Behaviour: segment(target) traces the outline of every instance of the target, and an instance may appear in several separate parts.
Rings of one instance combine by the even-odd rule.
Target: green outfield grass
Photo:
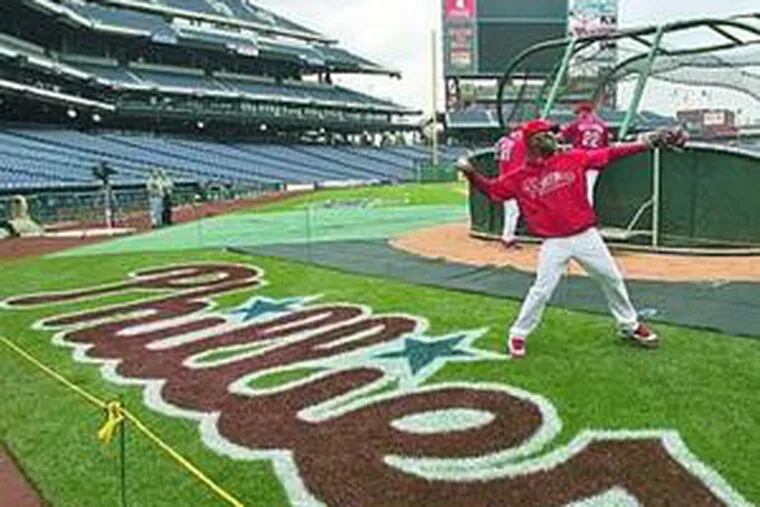
[[[441,224],[466,220],[467,214],[466,189],[461,183],[443,184],[384,186],[321,191],[291,198],[262,207],[179,225],[145,234],[130,236],[66,251],[55,255],[66,256],[110,254],[128,252],[146,252],[268,245],[366,239],[385,239],[414,230]]]
[[[352,240],[385,239],[408,232],[441,224],[466,220],[467,210],[461,203],[457,205],[433,205],[345,208],[332,207],[264,213],[231,214],[165,228],[152,233],[130,236],[60,252],[55,256],[85,256],[103,254],[118,254],[130,252],[148,252],[253,246],[279,244],[302,244],[333,241]]]
[[[466,202],[467,186],[463,181],[454,183],[437,183],[421,184],[413,183],[389,186],[380,186],[340,189],[328,189],[306,194],[256,208],[255,212],[266,211],[283,211],[300,210],[310,205],[320,205],[331,201],[336,202],[356,200],[377,200],[376,205],[382,206],[384,200],[387,205],[396,206],[403,204],[412,206],[439,205],[458,205]]]
[[[552,402],[565,426],[555,446],[567,443],[583,429],[677,429],[693,453],[725,477],[748,500],[760,503],[760,438],[760,404],[756,403],[760,376],[760,341],[667,327],[660,327],[665,346],[655,353],[629,347],[615,338],[611,319],[555,309],[550,309],[540,330],[530,339],[528,360],[516,363],[501,360],[449,364],[428,381],[432,383],[447,380],[509,384],[543,396]],[[355,276],[267,258],[249,258],[211,250],[93,257],[36,259],[5,264],[0,275],[0,297],[79,287],[120,280],[131,270],[180,262],[225,261],[251,264],[265,268],[268,285],[256,293],[278,298],[323,293],[323,302],[349,302],[371,306],[375,312],[404,313],[428,317],[433,335],[485,327],[491,330],[476,343],[480,349],[503,351],[503,331],[517,311],[517,302],[410,285],[395,281]],[[118,504],[117,446],[105,447],[94,438],[102,419],[101,414],[24,363],[0,346],[0,438],[22,463],[25,471],[53,506],[99,507]],[[287,506],[285,494],[268,462],[238,462],[217,455],[202,445],[195,422],[165,417],[144,407],[141,388],[116,386],[103,380],[97,366],[74,362],[70,350],[52,346],[50,333],[32,330],[31,324],[44,316],[138,298],[139,292],[87,303],[20,311],[0,310],[0,331],[72,380],[104,398],[124,397],[124,403],[173,445],[248,505],[266,507]],[[129,505],[145,507],[173,505],[223,505],[133,432],[128,433]],[[250,291],[221,297],[218,301],[224,309],[241,303],[252,295]],[[307,373],[295,371],[290,375],[264,377],[258,383],[273,386]]]

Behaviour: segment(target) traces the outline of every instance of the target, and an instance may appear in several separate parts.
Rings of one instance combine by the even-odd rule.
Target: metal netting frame
[[[519,78],[516,73],[519,67],[532,56],[542,51],[564,49],[564,55],[549,75],[536,98],[535,111],[541,110],[540,117],[545,118],[549,116],[558,98],[572,59],[582,51],[598,42],[630,40],[646,48],[640,53],[624,59],[602,76],[594,95],[596,100],[619,72],[637,61],[646,60],[643,69],[632,72],[638,76],[633,96],[618,135],[622,139],[630,133],[655,63],[658,56],[668,57],[706,54],[760,44],[760,12],[724,19],[701,19],[675,22],[658,26],[624,30],[602,35],[556,39],[537,44],[523,51],[509,63],[499,82],[497,98],[497,114],[502,129],[506,129],[512,118],[506,119],[504,113],[504,93],[507,86],[512,80]],[[653,167],[653,215],[652,245],[639,247],[644,250],[668,253],[715,255],[759,255],[760,249],[755,248],[738,249],[680,248],[666,248],[659,245],[659,227],[657,215],[659,215],[658,190],[660,165],[659,157],[655,156]],[[663,40],[666,34],[694,29],[706,26],[727,42],[674,50],[663,47]],[[742,40],[726,29],[735,29],[752,36],[752,40]],[[542,108],[540,102],[548,89],[548,95]],[[512,110],[512,116],[518,110],[515,106]],[[626,248],[636,248],[626,244]]]
[[[683,64],[667,65],[662,69],[653,64],[651,68],[650,78],[678,85],[694,85],[688,79],[671,76],[669,74],[683,68],[715,69],[736,68],[747,66],[760,66],[760,59],[754,62],[735,63],[723,60],[717,56],[712,57],[716,60],[707,63],[703,60],[686,60]],[[604,87],[641,72],[634,64],[643,59],[641,55],[635,55],[623,60],[604,75],[595,94],[595,98],[601,95]],[[748,95],[760,102],[760,86],[749,90],[731,81],[712,81],[708,79],[697,81],[700,85],[725,89]],[[745,73],[751,76],[760,81],[760,73]],[[753,41],[750,45],[760,47],[760,41]],[[704,55],[709,57],[712,53],[698,53],[694,56]],[[656,64],[662,61],[655,59]],[[736,46],[740,48],[749,46]],[[668,58],[667,54],[661,56]]]
[[[534,54],[551,49],[565,49],[563,57],[553,75],[553,80],[549,95],[542,109],[541,118],[547,117],[551,111],[559,93],[561,85],[567,74],[572,58],[581,51],[598,42],[628,40],[644,46],[646,50],[619,63],[604,77],[596,92],[597,96],[617,72],[634,62],[646,59],[644,70],[639,75],[631,102],[629,106],[619,132],[619,137],[624,138],[630,131],[657,56],[679,56],[709,53],[744,47],[756,42],[760,42],[760,12],[725,19],[711,18],[681,21],[655,26],[617,31],[608,34],[579,37],[568,37],[542,42],[524,50],[509,63],[499,82],[497,98],[497,114],[501,128],[505,129],[512,118],[504,118],[504,91],[519,67]],[[721,44],[715,44],[672,51],[662,46],[663,37],[667,34],[694,29],[701,27],[709,28],[728,42]],[[736,29],[756,37],[758,40],[746,41],[738,38],[726,29]],[[654,37],[651,41],[645,37]]]

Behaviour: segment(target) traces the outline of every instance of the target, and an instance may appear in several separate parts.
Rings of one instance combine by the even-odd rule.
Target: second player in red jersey
[[[564,141],[570,143],[573,148],[583,150],[593,150],[608,147],[610,143],[610,131],[606,122],[596,114],[596,108],[594,104],[589,102],[579,103],[575,108],[576,119],[561,129],[560,136]],[[594,191],[598,178],[603,167],[596,167],[588,170],[586,174],[589,201],[593,207],[594,201]]]
[[[524,136],[520,129],[515,129],[510,133],[500,138],[496,145],[496,160],[499,167],[499,179],[509,179],[524,166],[527,149],[525,145]],[[507,248],[517,247],[516,232],[520,216],[520,212],[516,200],[510,199],[503,202],[503,224],[501,242]]]

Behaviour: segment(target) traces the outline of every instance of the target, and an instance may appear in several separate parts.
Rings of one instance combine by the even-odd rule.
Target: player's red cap
[[[596,106],[593,102],[589,101],[583,101],[575,104],[574,108],[574,112],[577,114],[585,112],[592,112],[596,110]]]
[[[534,136],[534,135],[546,132],[549,132],[553,130],[554,126],[551,122],[541,119],[536,119],[524,123],[521,127],[521,129],[526,138]]]

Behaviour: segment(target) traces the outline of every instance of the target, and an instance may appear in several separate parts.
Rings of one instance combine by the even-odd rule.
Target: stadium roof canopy
[[[337,73],[366,73],[399,76],[399,71],[390,69],[338,47],[335,40],[260,7],[246,0],[54,0],[20,0],[36,10],[50,14],[71,25],[110,34],[147,38],[155,44],[197,46],[235,52],[242,57],[279,59],[297,62],[307,69]]]
[[[61,55],[56,59],[45,53],[43,49],[34,45],[0,33],[0,63],[12,63],[27,68],[64,77],[71,81],[80,81],[82,85],[94,84],[114,90],[127,91],[151,91],[179,95],[243,99],[279,104],[288,104],[402,114],[413,114],[417,112],[393,103],[341,87],[316,83],[293,81],[276,82],[270,78],[232,74],[221,72],[208,75],[199,69],[194,69],[135,63],[128,67],[120,66],[113,60],[72,55]],[[40,100],[96,109],[113,110],[112,106],[104,102],[84,99],[59,91],[39,90],[34,86],[0,79],[0,91],[27,95]]]

